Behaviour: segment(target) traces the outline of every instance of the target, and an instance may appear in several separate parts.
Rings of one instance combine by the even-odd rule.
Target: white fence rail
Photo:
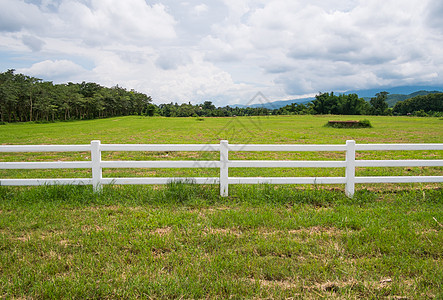
[[[7,186],[23,186],[65,184],[80,185],[92,185],[95,191],[100,191],[103,184],[165,184],[172,181],[189,180],[198,184],[220,184],[220,196],[228,196],[228,189],[230,184],[259,184],[263,183],[276,184],[345,184],[346,195],[350,197],[354,196],[355,184],[364,183],[406,183],[429,182],[443,182],[443,176],[387,176],[355,177],[355,167],[443,167],[443,160],[356,160],[355,151],[436,150],[443,150],[443,144],[357,144],[352,140],[347,141],[345,145],[272,145],[230,144],[224,139],[217,144],[102,144],[97,140],[88,145],[0,145],[0,152],[80,152],[87,151],[91,152],[91,161],[67,162],[0,162],[0,169],[92,169],[92,178],[48,179],[0,179],[0,185]],[[102,161],[101,151],[208,151],[220,153],[220,160],[208,161]],[[315,151],[342,151],[346,153],[346,159],[342,161],[280,161],[258,160],[229,160],[229,151],[281,151],[288,152]],[[216,168],[220,170],[219,177],[152,177],[130,178],[102,178],[102,168]],[[345,177],[229,177],[229,168],[241,168],[345,168]]]

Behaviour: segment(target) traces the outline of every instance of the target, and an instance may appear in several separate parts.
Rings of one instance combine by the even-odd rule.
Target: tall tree
[[[388,92],[384,91],[382,92],[378,93],[377,92],[376,97],[371,98],[370,102],[371,108],[371,114],[376,115],[385,115],[387,114],[388,106],[387,101],[386,103]]]
[[[413,114],[417,112],[422,111],[431,114],[437,112],[443,112],[443,93],[434,93],[436,94],[431,94],[418,96],[402,101],[397,102],[394,106],[393,111],[396,114],[402,114],[404,115],[409,114]]]
[[[147,108],[152,99],[146,95],[132,90],[129,92],[123,88],[117,86],[112,88],[103,87],[95,83],[89,83],[83,82],[79,84],[72,83],[55,85],[51,82],[44,82],[39,79],[21,74],[14,74],[15,70],[12,69],[0,74],[0,120],[9,122],[30,121],[40,121],[76,119],[87,119],[116,116],[136,114],[143,114]]]

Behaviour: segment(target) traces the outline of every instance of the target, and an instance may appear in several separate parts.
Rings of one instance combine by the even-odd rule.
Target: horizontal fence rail
[[[0,179],[0,185],[9,186],[66,185],[92,185],[95,191],[100,192],[103,184],[166,184],[173,181],[187,181],[199,184],[220,184],[220,196],[228,196],[228,188],[230,184],[345,184],[345,192],[347,196],[353,197],[355,189],[355,184],[366,183],[434,183],[443,182],[443,176],[378,176],[356,177],[355,172],[356,167],[443,167],[443,160],[436,159],[430,160],[356,160],[356,151],[406,151],[443,150],[443,144],[357,144],[352,140],[348,140],[345,145],[272,145],[230,144],[225,139],[218,144],[102,144],[96,140],[87,145],[0,145],[0,152],[91,152],[91,161],[23,162],[0,162],[0,169],[92,169],[92,178],[29,179]],[[189,151],[198,152],[202,151],[219,152],[221,160],[204,161],[102,161],[102,154],[106,151]],[[120,178],[102,178],[102,168],[219,168],[219,177],[154,177]],[[315,152],[322,151],[341,151],[346,153],[346,159],[342,161],[294,161],[260,160],[229,160],[229,151],[234,152],[244,152],[255,151],[259,152],[270,151],[298,152],[307,151]],[[229,168],[345,168],[345,177],[229,177]]]

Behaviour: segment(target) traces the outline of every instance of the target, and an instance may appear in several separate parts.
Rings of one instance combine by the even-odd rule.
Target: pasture
[[[11,298],[308,298],[371,298],[406,299],[442,297],[443,193],[441,184],[385,184],[357,185],[354,199],[345,198],[342,186],[299,186],[245,185],[231,186],[229,198],[220,198],[218,186],[172,183],[165,186],[105,186],[101,194],[94,194],[91,187],[62,186],[54,187],[0,187],[0,297]],[[342,129],[324,127],[328,120],[358,120],[361,116],[285,116],[221,118],[149,118],[134,116],[99,120],[40,124],[9,124],[0,126],[0,144],[87,144],[97,139],[104,143],[216,143],[225,138],[231,143],[282,144],[342,144],[350,138],[362,143],[443,143],[443,120],[435,118],[389,117],[367,117],[374,128]],[[169,152],[108,152],[105,159],[134,160],[174,160],[217,159],[217,153]],[[240,168],[229,172],[237,176],[342,176],[342,169],[254,169]],[[133,169],[115,170],[104,170],[104,176],[216,176],[217,169]],[[344,153],[301,153],[239,152],[232,155],[231,159],[344,160]],[[1,161],[86,160],[89,153],[2,153]],[[360,158],[401,159],[443,159],[442,151],[405,151],[373,152],[359,153]],[[443,175],[442,167],[418,168],[359,168],[357,175]],[[0,170],[0,178],[28,178],[73,177],[73,170]],[[80,170],[76,177],[90,177],[90,170]]]

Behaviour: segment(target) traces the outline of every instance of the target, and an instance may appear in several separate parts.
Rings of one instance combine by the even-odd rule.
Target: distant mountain
[[[386,103],[387,102],[389,107],[393,107],[398,101],[402,101],[418,96],[422,96],[430,94],[439,93],[443,93],[440,91],[429,91],[421,90],[406,95],[404,94],[388,94]],[[363,97],[366,101],[371,101],[369,100],[373,97]]]
[[[306,104],[315,99],[314,97],[309,97],[311,98],[306,98],[287,100],[282,100],[265,103],[259,103],[248,105],[242,105],[240,104],[232,105],[232,107],[237,107],[241,108],[252,107],[252,108],[261,107],[271,109],[276,109],[289,105],[293,103],[302,104]]]
[[[284,100],[271,102],[267,103],[259,104],[253,104],[249,106],[251,107],[262,107],[270,109],[276,109],[289,105],[293,103],[302,104],[306,104],[315,99],[314,97],[309,97],[311,98],[305,98],[288,100]]]
[[[438,85],[440,86],[411,86],[389,87],[382,87],[373,89],[346,91],[345,94],[350,94],[354,93],[358,94],[359,97],[365,98],[369,97],[370,98],[375,96],[375,94],[384,91],[391,93],[389,94],[394,94],[409,95],[415,93],[413,92],[422,91],[443,91],[443,85]]]
[[[393,107],[397,101],[403,101],[410,98],[421,95],[425,95],[435,93],[442,93],[443,89],[443,86],[403,86],[401,87],[397,87],[389,88],[389,87],[373,89],[350,91],[344,92],[344,94],[357,94],[360,98],[364,98],[367,102],[378,93],[384,91],[388,92],[387,102],[389,107]],[[237,107],[241,108],[252,107],[262,107],[270,109],[277,109],[293,103],[302,104],[306,104],[310,102],[316,98],[311,97],[310,98],[306,98],[287,100],[283,100],[275,101],[267,103],[260,103],[248,105],[237,104],[235,105],[231,105],[231,107]],[[339,93],[333,93],[338,95]]]

